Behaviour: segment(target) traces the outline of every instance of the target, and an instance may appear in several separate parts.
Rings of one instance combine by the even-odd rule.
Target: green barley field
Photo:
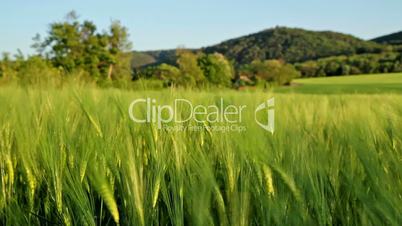
[[[41,89],[7,86],[0,89],[0,225],[201,225],[374,225],[402,225],[402,96],[392,91],[373,94],[341,94],[327,95],[253,91],[246,92],[232,91],[206,92],[181,90],[145,91],[127,91],[111,89],[68,87],[60,89]],[[252,110],[272,96],[275,96],[275,134],[267,132],[255,123],[253,111],[244,112],[242,123],[246,131],[214,131],[210,129],[176,131],[158,127],[155,123],[135,123],[130,119],[128,110],[132,100],[148,97],[167,104],[178,98],[185,98],[197,104],[219,105],[222,97],[224,105],[245,105]],[[207,126],[203,123],[188,121],[184,126]],[[136,114],[141,115],[146,108],[136,108]],[[220,121],[216,125],[225,126]],[[184,108],[180,114],[186,113]]]

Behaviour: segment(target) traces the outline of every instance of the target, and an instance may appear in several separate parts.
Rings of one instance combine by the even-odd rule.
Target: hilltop
[[[343,55],[351,55],[356,54],[382,52],[383,46],[370,41],[366,41],[350,35],[329,31],[312,31],[296,28],[276,27],[276,28],[265,30],[257,33],[226,41],[217,45],[205,48],[205,52],[218,52],[223,54],[230,59],[234,60],[240,64],[249,63],[256,59],[264,60],[267,59],[282,59],[291,63],[317,59],[325,57]]]

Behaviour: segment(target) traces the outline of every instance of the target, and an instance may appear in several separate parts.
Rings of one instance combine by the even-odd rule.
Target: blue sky
[[[181,46],[192,48],[205,46],[218,43],[224,40],[255,32],[278,25],[282,26],[297,27],[315,30],[332,30],[352,34],[362,38],[367,39],[393,32],[402,30],[402,0],[278,0],[274,1],[268,0],[155,0],[140,1],[136,0],[71,0],[67,1],[43,0],[11,0],[7,2],[3,0],[0,6],[0,53],[5,51],[13,53],[19,48],[25,53],[31,53],[32,38],[36,33],[45,34],[48,28],[49,23],[63,19],[65,14],[72,10],[76,10],[82,19],[89,19],[95,22],[100,29],[106,29],[112,19],[118,19],[128,28],[136,50],[166,49]]]

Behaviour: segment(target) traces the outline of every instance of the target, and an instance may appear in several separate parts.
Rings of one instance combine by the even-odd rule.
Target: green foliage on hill
[[[324,32],[317,32],[300,29],[278,27],[273,29],[269,29],[261,32],[238,38],[230,40],[214,46],[205,48],[205,51],[209,53],[214,52],[218,52],[223,54],[230,59],[234,60],[239,64],[245,64],[250,63],[255,60],[280,59],[291,63],[298,62],[332,56],[343,55],[349,55],[365,53],[376,53],[381,52],[385,47],[376,43],[362,40],[352,36],[339,33],[326,31]]]
[[[402,31],[401,31],[399,32],[398,32],[383,36],[373,39],[372,41],[383,44],[398,45],[402,45]]]

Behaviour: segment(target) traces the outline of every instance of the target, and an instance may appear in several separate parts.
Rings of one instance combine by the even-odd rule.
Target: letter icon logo
[[[264,129],[272,133],[273,135],[275,127],[274,121],[275,119],[275,109],[274,111],[275,100],[273,96],[272,98],[261,104],[256,108],[255,113],[255,120],[258,125]],[[258,119],[262,117],[258,117],[257,116],[260,111],[262,114],[265,120],[262,123],[262,121]],[[261,114],[261,113],[258,115],[260,116]]]

